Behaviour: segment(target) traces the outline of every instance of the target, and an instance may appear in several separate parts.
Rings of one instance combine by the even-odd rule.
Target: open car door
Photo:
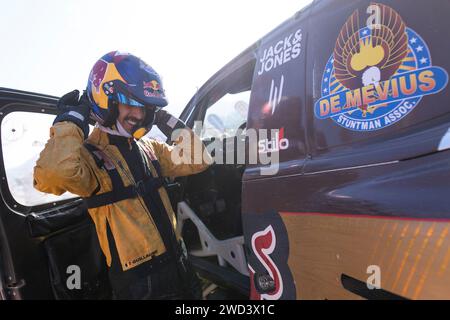
[[[248,111],[252,81],[255,70],[255,53],[258,45],[256,44],[247,49],[211,77],[198,91],[181,114],[179,118],[199,135],[214,160],[210,167],[202,173],[175,179],[182,185],[181,200],[177,205],[178,226],[185,241],[191,261],[200,275],[226,291],[226,297],[220,295],[220,299],[247,299],[250,295],[250,284],[243,233],[241,212],[242,204],[242,176],[247,167],[249,155],[245,152],[248,141],[246,134]]]
[[[0,88],[0,108],[1,146],[0,153],[1,197],[0,206],[0,273],[2,277],[0,283],[0,299],[107,299],[111,297],[105,261],[101,252],[94,225],[81,198],[69,193],[58,196],[42,193],[33,188],[33,167],[49,136],[49,131],[56,113],[56,97]]]

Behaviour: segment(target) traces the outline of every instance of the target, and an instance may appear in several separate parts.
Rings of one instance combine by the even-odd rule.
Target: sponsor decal
[[[281,150],[285,150],[288,149],[289,145],[289,140],[286,138],[284,138],[285,133],[283,132],[285,131],[284,127],[278,130],[273,130],[272,135],[275,131],[275,137],[272,139],[263,139],[258,141],[258,152],[260,153],[277,152]]]
[[[268,72],[286,63],[299,57],[301,52],[302,30],[298,28],[298,30],[288,35],[279,41],[275,44],[264,50],[262,56],[259,60],[260,65],[258,68],[258,74],[259,76],[266,72]]]
[[[155,80],[153,80],[146,82],[147,81],[143,81],[143,83],[144,95],[147,97],[161,97],[161,87],[159,83]]]
[[[271,107],[271,110],[272,116],[277,106],[280,102],[281,101],[284,84],[284,75],[282,75],[280,81],[280,85],[277,87],[274,80],[272,80],[271,85],[269,97],[269,103]]]
[[[156,90],[154,91],[160,90],[160,86],[158,82],[155,80],[148,81],[150,82],[143,81],[143,88],[145,89],[149,89]]]
[[[380,4],[372,4],[367,12],[375,9],[376,15],[375,24],[368,22],[366,27],[360,28],[360,19],[358,9],[351,15],[340,31],[333,53],[326,64],[321,83],[321,98],[316,101],[314,108],[315,117],[322,120],[331,119],[341,127],[354,131],[372,131],[379,130],[396,123],[408,115],[420,102],[424,96],[438,93],[446,87],[448,82],[448,74],[442,67],[433,66],[429,48],[419,34],[406,26],[400,15],[390,7]]]
[[[283,295],[283,280],[279,269],[270,256],[274,251],[276,247],[276,237],[272,225],[270,225],[262,231],[254,233],[251,239],[252,250],[261,264],[265,269],[267,273],[256,273],[249,263],[248,266],[250,271],[251,287],[251,299],[258,300],[266,299],[267,300],[277,300]]]
[[[271,210],[266,212],[254,213],[244,212],[242,216],[246,247],[251,248],[247,254],[247,265],[249,270],[250,282],[250,299],[255,300],[296,299],[296,284],[289,266],[288,261],[291,252],[287,230],[282,218],[278,212]]]
[[[105,82],[103,85],[103,89],[105,94],[108,96],[114,93],[114,84],[111,80],[110,82]]]

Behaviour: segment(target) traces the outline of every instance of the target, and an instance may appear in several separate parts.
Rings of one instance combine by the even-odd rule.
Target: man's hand
[[[78,90],[74,90],[66,94],[60,98],[57,104],[58,114],[53,123],[54,124],[58,122],[69,121],[74,123],[80,127],[83,131],[85,140],[89,133],[89,121],[90,109],[89,105],[84,96],[83,95],[80,99]]]
[[[166,135],[169,141],[171,140],[171,136],[173,131],[177,129],[181,129],[186,127],[186,125],[180,120],[164,110],[160,109],[162,110],[157,111],[155,117],[155,123],[160,130]]]

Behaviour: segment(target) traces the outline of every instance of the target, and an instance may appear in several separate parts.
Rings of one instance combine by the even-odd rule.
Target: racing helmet
[[[152,127],[155,117],[155,113],[160,108],[167,106],[168,102],[163,88],[161,78],[155,70],[139,58],[131,54],[117,51],[113,51],[106,54],[96,62],[91,71],[89,76],[86,93],[90,104],[92,117],[102,125],[110,127],[115,124],[118,114],[118,104],[120,103],[131,106],[145,108],[146,114],[143,124],[138,127],[133,129],[132,135],[138,139],[145,135]]]

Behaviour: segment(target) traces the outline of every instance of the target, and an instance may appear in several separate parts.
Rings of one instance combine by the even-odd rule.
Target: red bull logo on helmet
[[[153,80],[148,82],[144,81],[143,84],[143,88],[146,89],[151,88],[149,89],[156,90],[154,91],[160,90],[160,86],[158,82],[155,80]]]
[[[147,97],[161,97],[162,95],[161,87],[159,83],[155,80],[153,80],[146,82],[147,81],[143,81],[143,83],[144,95]]]

